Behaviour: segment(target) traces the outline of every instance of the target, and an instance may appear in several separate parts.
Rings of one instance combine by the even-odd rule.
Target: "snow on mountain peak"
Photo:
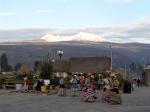
[[[75,35],[67,36],[54,35],[48,34],[47,34],[40,39],[47,41],[48,42],[53,42],[68,41],[86,41],[97,42],[101,42],[105,41],[105,39],[95,34],[86,33],[82,32],[79,33]]]

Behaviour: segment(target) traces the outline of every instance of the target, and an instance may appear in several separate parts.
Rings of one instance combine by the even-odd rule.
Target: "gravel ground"
[[[7,94],[7,92],[5,91],[0,90],[0,112],[150,112],[150,87],[145,87],[141,88],[136,88],[135,92],[134,92],[131,94],[122,94],[123,103],[120,105],[113,105],[105,104],[100,102],[100,98],[97,99],[96,102],[92,103],[85,103],[81,101],[80,97],[72,97],[68,96],[64,97],[60,97],[56,95],[48,95],[50,96],[43,95],[19,94],[16,95],[12,94]]]

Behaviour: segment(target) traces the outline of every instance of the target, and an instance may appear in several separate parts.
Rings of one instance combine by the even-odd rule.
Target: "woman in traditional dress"
[[[112,85],[111,94],[110,103],[113,104],[121,104],[122,101],[121,96],[119,90],[119,82],[116,76],[114,76],[116,75],[112,76]]]
[[[107,72],[104,74],[103,85],[103,89],[102,98],[102,102],[105,102],[106,101],[107,102],[111,101],[110,100],[110,95],[111,83],[112,85],[110,78],[110,74],[111,73]],[[106,100],[104,101],[104,99],[107,99],[107,101]]]
[[[95,93],[93,89],[89,84],[88,87],[84,88],[83,87],[82,94],[82,100],[85,102],[94,102],[95,101],[95,97],[96,97]]]
[[[73,96],[77,96],[78,85],[77,76],[75,74],[70,81],[71,85],[71,95]]]

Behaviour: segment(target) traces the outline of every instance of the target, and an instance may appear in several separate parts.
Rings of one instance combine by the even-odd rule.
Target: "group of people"
[[[121,103],[121,96],[119,90],[119,82],[116,76],[115,75],[111,76],[110,77],[110,72],[106,72],[103,76],[103,78],[98,80],[101,80],[97,87],[94,82],[94,74],[93,76],[90,72],[85,78],[82,73],[78,74],[73,74],[71,79],[70,81],[71,89],[70,94],[71,92],[71,96],[78,96],[79,93],[81,93],[82,101],[87,102],[94,102],[97,98],[96,90],[99,89],[99,90],[102,89],[102,92],[101,101],[106,103],[119,104]],[[66,94],[65,82],[63,77],[61,77],[59,82],[60,86],[59,95],[61,96],[65,96]]]
[[[44,82],[44,80],[40,79],[34,84],[34,90],[38,92],[45,93],[47,92],[46,86]]]
[[[96,85],[94,80],[95,76],[94,75],[90,73],[86,75],[79,73],[72,74],[70,81],[70,87],[71,87],[70,91],[70,95],[73,96],[78,96],[80,93],[81,97],[81,100],[85,102],[93,102],[97,99],[100,94],[101,96],[101,98],[100,98],[103,103],[120,104],[122,103],[121,95],[120,92],[119,87],[120,89],[120,83],[116,75],[111,74],[110,71],[106,71],[102,76],[101,75],[97,81],[97,83]],[[136,84],[138,87],[142,85],[141,80],[139,79],[133,79],[131,80],[126,80],[124,83],[123,88],[123,92],[126,93],[130,93],[133,91],[134,91]],[[46,86],[44,80],[40,79],[34,84],[34,90],[37,91],[44,93],[48,92],[47,91]],[[64,77],[60,77],[59,84],[59,90],[58,92],[59,96],[66,96],[67,92],[65,79]],[[25,73],[24,78],[24,90],[27,91],[28,91],[29,85],[29,81],[27,76]],[[97,92],[97,90],[100,90],[100,92]],[[99,95],[96,93],[100,93]]]
[[[133,87],[132,86],[133,89],[133,91],[136,85],[139,87],[142,86],[142,83],[140,79],[139,78],[137,79],[133,79],[132,78],[131,83]]]
[[[47,91],[46,86],[44,82],[44,80],[40,79],[38,80],[37,80],[33,86],[33,90],[37,91],[38,92],[46,93]],[[25,74],[24,77],[24,83],[23,90],[28,92],[29,90],[29,80],[27,76],[27,74]]]
[[[78,96],[80,92],[82,101],[87,102],[94,102],[97,98],[97,91],[95,90],[103,90],[99,93],[102,93],[101,97],[101,101],[105,103],[117,104],[121,104],[121,97],[119,89],[119,85],[120,85],[116,75],[110,75],[112,74],[108,71],[106,71],[104,75],[103,73],[103,77],[99,77],[97,84],[95,84],[94,79],[94,75],[90,73],[85,76],[81,73],[76,73],[72,75],[70,82],[71,87],[70,91],[70,95],[73,96]],[[66,88],[65,79],[64,77],[60,77],[59,84],[59,93],[58,91],[59,96],[66,96]],[[39,80],[35,83],[34,87],[35,91],[46,92],[46,87],[44,83],[44,80]],[[29,81],[27,77],[27,75],[25,75],[24,80],[24,89],[27,90],[28,90],[28,87]],[[127,88],[129,84],[127,83],[125,83],[125,85]],[[139,82],[137,79],[137,83]],[[124,89],[126,89],[125,87]]]
[[[81,96],[81,100],[85,102],[93,102],[97,99],[99,95],[101,95],[101,98],[100,98],[103,103],[120,104],[122,103],[121,95],[119,90],[120,84],[120,83],[116,75],[111,74],[110,71],[106,71],[103,75],[99,76],[99,78],[97,81],[97,83],[95,83],[95,77],[93,74],[89,73],[86,75],[79,73],[72,74],[70,81],[70,87],[71,87],[70,91],[70,95],[73,96],[79,96],[79,93]],[[123,92],[126,93],[130,93],[135,90],[135,86],[137,85],[138,87],[141,86],[141,80],[139,79],[134,79],[130,80],[126,80],[124,83],[123,88]],[[45,84],[44,80],[40,79],[34,84],[34,90],[38,92],[45,93],[47,93],[47,87]],[[58,95],[61,96],[66,96],[67,92],[65,79],[64,77],[60,77],[59,84],[59,88]],[[27,91],[28,91],[29,87],[29,80],[26,74],[24,76],[24,90]],[[100,92],[97,92],[98,89]],[[100,93],[98,94],[96,93]]]
[[[142,83],[140,79],[139,78],[137,79],[134,78],[130,80],[128,79],[129,80],[125,80],[123,88],[123,92],[125,93],[129,93],[129,94],[133,92],[134,90],[135,92],[135,87],[137,86],[138,87],[142,86]]]
[[[71,87],[71,95],[73,96],[77,96],[79,89],[80,91],[83,86],[84,82],[84,76],[82,74],[76,75],[78,74],[74,74],[71,79],[70,81]],[[66,90],[64,77],[61,77],[59,83],[59,89],[60,87],[59,94],[61,96],[65,96],[66,94]]]
[[[87,78],[86,76],[85,78],[82,73],[78,74],[76,73],[75,75],[74,73],[70,81],[71,89],[70,88],[71,92],[70,91],[72,97],[73,96],[78,96],[79,91],[81,92],[82,96],[82,100],[85,101],[94,101],[96,98],[96,87],[94,83],[93,84],[93,80],[94,76],[92,74],[88,74]],[[59,81],[60,85],[59,96],[66,96],[66,91],[64,78],[62,76],[60,79],[60,83]]]
[[[104,82],[102,97],[102,101],[105,102],[113,104],[121,104],[122,101],[119,89],[119,82],[116,76],[114,75],[110,75],[110,72],[109,71],[105,73],[104,76],[103,82]]]

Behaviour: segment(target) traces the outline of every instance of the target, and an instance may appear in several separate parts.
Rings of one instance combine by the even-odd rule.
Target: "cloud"
[[[0,16],[15,16],[17,14],[14,12],[0,12]]]
[[[64,41],[65,40],[67,41],[75,39],[82,40],[90,40],[94,41],[94,40],[105,41],[121,43],[130,42],[149,43],[150,45],[150,21],[149,23],[150,17],[148,16],[146,17],[140,18],[137,22],[127,25],[111,26],[105,27],[91,28],[73,29],[35,29],[31,29],[9,30],[0,30],[0,40],[18,40],[23,39],[21,40],[28,39],[26,40],[33,39],[39,39],[43,37],[49,41],[55,41],[60,40]],[[73,38],[74,37],[76,38]],[[93,40],[92,39],[93,37]]]
[[[52,29],[40,29],[34,28],[36,29],[16,29],[10,30],[12,29],[8,30],[10,29],[1,29],[0,32],[0,41],[15,41],[26,40],[39,39],[44,35]]]
[[[130,3],[136,0],[106,0],[106,3],[122,3],[120,4],[124,3],[122,4],[126,3]]]

